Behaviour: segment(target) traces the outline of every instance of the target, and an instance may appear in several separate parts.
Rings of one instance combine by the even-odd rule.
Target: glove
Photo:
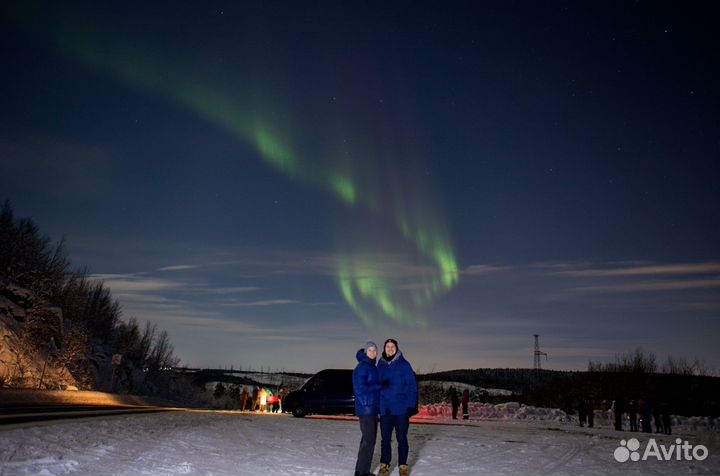
[[[389,388],[390,386],[390,381],[388,380],[383,380],[381,383],[382,388]]]
[[[414,407],[408,407],[407,412],[408,415],[411,416],[418,414],[418,407],[416,406]]]

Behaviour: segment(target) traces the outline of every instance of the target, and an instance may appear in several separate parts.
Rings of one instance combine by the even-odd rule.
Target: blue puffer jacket
[[[358,363],[353,372],[353,385],[355,397],[355,410],[357,416],[367,416],[378,415],[379,411],[380,395],[380,391],[381,387],[375,362],[366,355],[364,349],[357,350],[356,356]]]
[[[378,370],[380,382],[388,381],[389,386],[381,389],[380,396],[380,414],[384,415],[388,414],[395,415],[407,414],[409,409],[417,407],[418,399],[418,390],[415,375],[410,363],[405,360],[399,349],[393,359],[389,362],[381,358],[378,364]]]

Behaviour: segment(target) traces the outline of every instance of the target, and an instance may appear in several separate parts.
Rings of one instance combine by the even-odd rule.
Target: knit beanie
[[[388,342],[392,342],[395,346],[397,350],[399,350],[399,346],[397,340],[393,339],[394,338],[390,338],[386,340],[384,344],[383,349],[383,351]]]

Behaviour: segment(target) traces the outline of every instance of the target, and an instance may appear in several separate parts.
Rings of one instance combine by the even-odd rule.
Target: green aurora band
[[[367,326],[382,324],[389,318],[396,323],[409,326],[425,326],[421,310],[459,283],[459,274],[448,230],[427,188],[402,173],[381,173],[368,167],[368,157],[393,158],[390,151],[367,151],[352,156],[364,157],[353,161],[340,154],[311,159],[293,146],[291,129],[266,112],[279,96],[268,97],[262,93],[268,88],[248,88],[243,99],[223,93],[219,83],[163,62],[142,49],[114,40],[111,35],[83,24],[79,27],[77,17],[56,15],[50,24],[37,20],[42,11],[25,6],[8,12],[18,23],[35,35],[48,35],[60,51],[86,67],[101,71],[114,79],[138,89],[165,98],[229,132],[232,136],[253,147],[266,163],[286,176],[326,191],[353,209],[362,209],[365,215],[379,217],[385,224],[378,248],[366,246],[366,240],[345,236],[338,245],[336,282],[344,299]],[[386,241],[395,243],[388,246],[382,238],[394,234]],[[388,266],[388,256],[394,257],[395,263]]]

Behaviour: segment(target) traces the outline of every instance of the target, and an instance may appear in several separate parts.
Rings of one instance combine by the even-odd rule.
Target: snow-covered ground
[[[439,387],[447,391],[453,386],[458,392],[458,396],[462,397],[462,392],[466,389],[471,392],[484,392],[491,396],[510,396],[517,393],[504,389],[477,387],[479,386],[458,382],[434,380],[424,380],[417,383],[420,387],[427,386],[432,386]]]
[[[349,417],[296,419],[288,415],[198,411],[179,411],[52,422],[0,427],[0,475],[182,475],[352,475],[360,435],[357,422]],[[559,474],[720,474],[720,439],[715,431],[684,433],[656,437],[657,444],[672,445],[676,437],[708,447],[708,457],[703,461],[643,461],[618,463],[613,456],[623,437],[636,436],[644,445],[652,435],[621,433],[605,428],[580,428],[574,424],[548,420],[471,420],[467,426],[462,420],[449,422],[444,417],[426,417],[411,425],[409,434],[411,475],[439,475],[519,474],[528,475]],[[372,469],[376,472],[379,464],[379,440]],[[394,458],[392,475],[398,475],[397,462]]]

